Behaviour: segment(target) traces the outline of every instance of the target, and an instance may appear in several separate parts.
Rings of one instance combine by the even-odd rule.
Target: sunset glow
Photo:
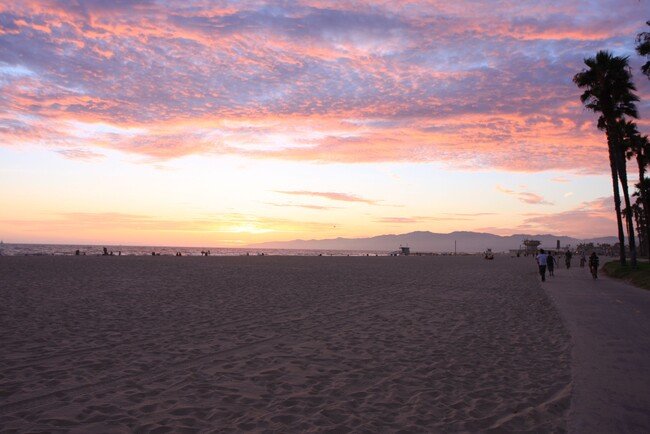
[[[639,97],[640,132],[650,134],[650,82],[638,70],[644,60],[634,53],[634,39],[650,17],[649,0],[549,1],[341,1],[299,0],[291,2],[237,1],[79,0],[26,0],[0,3],[0,238],[6,242],[91,243],[238,247],[256,242],[369,236],[416,231],[479,231],[502,235],[551,233],[581,238],[616,235],[616,228],[605,136],[596,129],[596,115],[583,109],[572,76],[583,68],[583,59],[603,49],[629,57]]]

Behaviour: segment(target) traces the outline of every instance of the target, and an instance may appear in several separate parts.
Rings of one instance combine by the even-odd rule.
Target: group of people
[[[546,271],[548,270],[550,276],[554,276],[554,269],[558,262],[556,258],[550,250],[547,254],[543,249],[540,249],[539,253],[536,258],[542,282],[546,281]],[[593,278],[597,280],[597,274],[599,266],[599,256],[593,251],[589,258],[589,267]],[[571,252],[567,251],[565,255],[565,260],[566,268],[569,269],[571,264]]]

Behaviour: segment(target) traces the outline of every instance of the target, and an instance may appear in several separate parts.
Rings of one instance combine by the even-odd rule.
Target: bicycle
[[[598,267],[593,265],[590,265],[590,269],[593,279],[597,279],[598,277],[597,278]]]

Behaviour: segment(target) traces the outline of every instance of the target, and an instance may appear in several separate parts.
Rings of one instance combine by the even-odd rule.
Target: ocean
[[[206,251],[211,256],[234,256],[257,255],[292,256],[316,256],[320,255],[327,256],[383,256],[390,255],[390,252],[382,251],[329,250],[266,249],[242,248],[201,247],[147,246],[109,245],[82,245],[34,244],[20,244],[0,243],[0,256],[74,256],[78,250],[80,255],[102,256],[105,247],[108,253],[113,255],[142,256],[154,254],[164,256],[175,256],[178,252],[183,256],[202,256]]]

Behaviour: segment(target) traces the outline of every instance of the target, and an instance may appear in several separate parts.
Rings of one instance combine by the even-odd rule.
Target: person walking
[[[547,256],[547,267],[549,274],[549,276],[554,276],[554,266],[556,262],[556,260],[553,256],[551,251],[550,250]]]
[[[590,255],[589,260],[589,267],[593,278],[597,280],[597,276],[599,264],[599,258],[595,251]]]
[[[545,277],[547,265],[547,256],[544,251],[543,249],[540,249],[539,253],[536,257],[539,269],[539,272],[541,276],[541,281],[545,283]]]

